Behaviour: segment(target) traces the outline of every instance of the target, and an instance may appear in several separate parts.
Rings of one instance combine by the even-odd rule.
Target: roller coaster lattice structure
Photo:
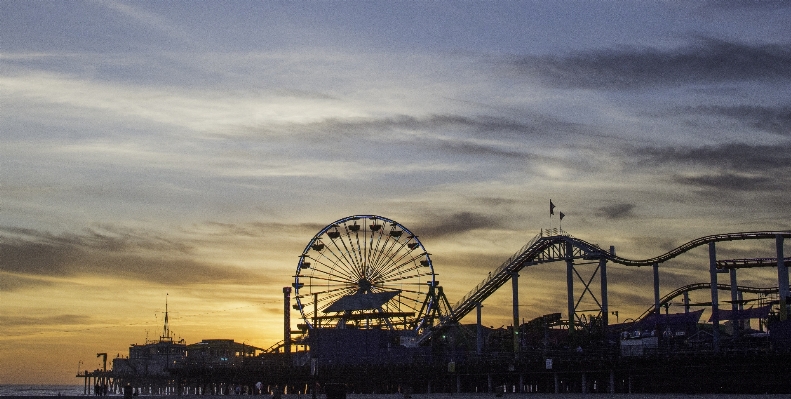
[[[588,242],[571,236],[565,232],[556,230],[548,234],[543,231],[537,235],[461,299],[452,306],[452,312],[434,329],[440,329],[458,322],[469,313],[480,303],[510,280],[514,274],[525,268],[540,264],[564,261],[569,262],[576,260],[592,260],[607,261],[633,267],[659,265],[699,246],[721,242],[747,240],[776,240],[779,244],[782,239],[791,238],[791,231],[765,231],[718,234],[701,237],[688,242],[664,254],[644,260],[635,260],[621,257]],[[778,258],[767,262],[758,262],[763,265],[777,264],[783,262],[782,245],[778,244]],[[719,261],[717,267],[727,267],[728,261]],[[785,284],[781,284],[780,291],[788,290],[787,278]],[[425,340],[429,335],[425,335],[421,340]]]

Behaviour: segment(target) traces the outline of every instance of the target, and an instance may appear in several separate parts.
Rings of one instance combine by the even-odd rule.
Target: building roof
[[[351,295],[347,295],[342,297],[323,310],[324,313],[363,310],[372,310],[379,309],[386,303],[396,296],[400,294],[400,290],[395,291],[391,291],[375,293],[356,293]]]

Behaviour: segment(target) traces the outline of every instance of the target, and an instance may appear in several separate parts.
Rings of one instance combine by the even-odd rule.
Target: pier
[[[164,331],[159,341],[130,347],[130,356],[112,359],[112,370],[81,371],[76,377],[84,379],[86,395],[105,383],[111,393],[118,393],[128,384],[141,395],[323,394],[327,384],[342,384],[349,394],[514,393],[791,393],[784,371],[791,365],[791,323],[788,319],[789,283],[784,244],[791,236],[789,230],[718,234],[697,238],[663,254],[645,260],[619,257],[614,246],[603,248],[558,229],[543,229],[503,262],[459,300],[451,304],[438,280],[428,251],[413,232],[393,220],[374,215],[354,215],[328,224],[309,241],[299,258],[293,284],[284,288],[284,339],[268,348],[257,348],[227,340],[204,340],[198,343],[173,342],[167,326],[167,304]],[[565,271],[566,300],[553,312],[525,322],[520,319],[520,302],[530,292],[520,292],[518,281],[538,267],[558,267]],[[654,304],[637,317],[621,321],[619,312],[610,308],[608,268],[616,266],[629,269],[647,268]],[[661,284],[664,265],[696,248],[708,249],[708,261],[698,283],[666,288]],[[513,324],[499,328],[484,327],[480,321],[486,299],[499,290],[511,288]],[[759,240],[773,242],[776,256],[733,259],[719,257],[719,249],[732,241]],[[777,268],[777,279],[759,287],[740,285],[738,277],[754,268]],[[683,311],[670,313],[669,306],[680,299]],[[302,318],[294,330],[291,317],[294,311]],[[476,323],[461,323],[474,310]]]

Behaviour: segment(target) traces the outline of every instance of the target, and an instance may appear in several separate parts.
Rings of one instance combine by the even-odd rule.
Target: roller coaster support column
[[[655,262],[653,265],[653,272],[654,294],[654,300],[655,312],[657,319],[661,316],[660,300],[659,277],[659,264]]]
[[[739,306],[739,295],[737,282],[736,269],[732,267],[729,271],[730,282],[731,288],[731,311],[734,316],[738,314]],[[738,338],[740,332],[742,321],[738,319],[732,317],[731,324],[733,328],[733,337]]]
[[[476,344],[477,354],[480,355],[482,354],[483,341],[482,326],[482,306],[481,302],[477,302],[476,305],[477,322],[476,325]]]
[[[575,317],[575,305],[574,301],[573,278],[574,269],[573,256],[573,248],[571,242],[568,240],[565,244],[565,250],[567,269],[567,289],[568,307],[569,333],[573,333],[575,329],[574,325]]]
[[[712,320],[713,348],[715,352],[719,352],[719,316],[718,295],[717,278],[716,255],[716,248],[714,242],[710,242],[709,245],[710,272],[711,292],[712,306],[711,304],[712,314],[711,318]]]
[[[518,357],[520,348],[520,342],[519,331],[520,327],[519,318],[519,309],[518,286],[518,278],[519,276],[517,272],[513,272],[511,275],[512,282],[513,300],[513,348],[515,356]]]
[[[780,320],[788,320],[787,299],[789,295],[789,278],[787,266],[784,261],[784,250],[783,246],[784,242],[784,237],[778,234],[776,237],[777,265],[778,269],[778,282],[780,306]]]
[[[609,322],[608,315],[609,317],[608,298],[608,290],[607,273],[606,268],[607,262],[606,258],[602,258],[599,262],[600,275],[601,291],[601,303],[602,325],[603,331],[606,331]],[[613,255],[615,254],[614,246],[610,246],[610,254]]]

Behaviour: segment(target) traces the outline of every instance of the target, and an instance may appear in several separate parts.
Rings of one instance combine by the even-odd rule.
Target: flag
[[[561,221],[564,218],[565,214],[561,211],[560,213],[559,211],[559,217]]]
[[[552,202],[550,198],[550,215],[554,215],[554,210],[555,206]]]

